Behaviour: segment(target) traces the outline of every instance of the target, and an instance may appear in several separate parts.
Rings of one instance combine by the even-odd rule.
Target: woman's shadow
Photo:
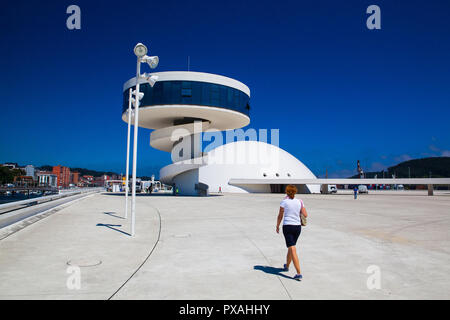
[[[257,265],[255,267],[254,265],[254,270],[258,270],[262,271],[266,273],[275,275],[289,279],[293,279],[293,277],[290,277],[282,273],[282,272],[286,272],[284,270],[284,268],[277,268],[269,266],[265,266]]]

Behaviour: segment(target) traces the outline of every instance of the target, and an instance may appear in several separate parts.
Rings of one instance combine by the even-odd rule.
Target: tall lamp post
[[[129,92],[128,115],[128,126],[127,143],[127,147],[126,168],[126,179],[125,196],[126,200],[125,211],[125,220],[128,216],[128,208],[129,200],[128,202],[129,184],[129,165],[130,145],[130,133],[131,123],[132,103],[134,103],[134,99],[132,96],[132,90],[130,87]]]
[[[135,211],[136,189],[137,149],[138,137],[138,130],[139,108],[140,101],[145,94],[140,92],[140,81],[148,82],[152,88],[159,77],[148,74],[140,75],[140,64],[146,62],[152,69],[156,68],[159,62],[159,58],[156,56],[147,56],[148,51],[146,46],[142,43],[138,43],[134,48],[134,52],[137,57],[136,84],[136,89],[132,92],[134,96],[135,109],[134,116],[134,131],[133,154],[132,184],[132,194],[131,217],[131,236],[135,236]]]

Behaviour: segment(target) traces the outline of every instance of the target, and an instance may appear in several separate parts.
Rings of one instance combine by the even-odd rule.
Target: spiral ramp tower
[[[207,186],[199,182],[195,170],[205,164],[201,161],[194,163],[188,160],[202,157],[201,148],[196,147],[201,137],[201,132],[208,130],[222,131],[242,128],[250,123],[249,112],[250,89],[241,82],[224,76],[199,72],[171,71],[154,73],[150,74],[158,76],[158,80],[153,87],[143,81],[140,84],[140,91],[144,93],[139,109],[139,126],[144,128],[153,129],[150,136],[150,144],[153,148],[171,153],[183,139],[187,139],[191,145],[191,152],[181,152],[176,154],[177,161],[172,164],[161,169],[160,174],[160,180],[164,183],[180,186],[180,194],[201,194],[207,191]],[[123,85],[123,104],[122,119],[127,123],[128,97],[129,88],[135,89],[136,78],[132,78]],[[174,141],[173,135],[176,131],[178,140]]]

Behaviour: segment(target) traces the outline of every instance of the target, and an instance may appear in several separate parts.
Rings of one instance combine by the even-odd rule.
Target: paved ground
[[[136,229],[137,236],[133,239],[126,233],[130,231],[129,220],[123,220],[124,196],[117,196],[96,194],[85,198],[10,235],[0,241],[0,299],[108,299],[133,273],[142,263],[158,239],[159,221],[158,212],[144,201],[137,206],[139,213],[139,223]],[[68,289],[67,282],[75,270],[67,269],[72,265],[81,265],[81,290]],[[8,234],[9,229],[15,229],[16,225],[11,225],[0,232]]]
[[[282,236],[274,232],[281,194],[225,194],[206,198],[162,196],[140,196],[137,201],[136,238],[130,238],[125,232],[129,232],[129,220],[122,219],[124,196],[110,194],[90,196],[7,237],[0,241],[0,299],[30,298],[45,299],[63,298],[112,299],[383,299],[450,299],[450,194],[436,191],[437,196],[429,197],[424,192],[374,192],[354,200],[351,195],[301,195],[310,214],[309,225],[303,229],[298,246],[304,280],[300,282],[291,280],[295,270],[285,273],[280,272],[286,253]],[[67,289],[67,263],[70,259],[75,264],[89,265],[102,261],[99,265],[81,268],[81,290]],[[369,265],[380,269],[381,288],[369,290],[367,285]]]

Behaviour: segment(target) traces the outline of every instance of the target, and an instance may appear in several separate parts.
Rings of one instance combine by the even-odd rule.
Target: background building
[[[59,165],[58,166],[54,166],[52,171],[57,177],[57,181],[58,187],[64,188],[68,188],[70,183],[71,183],[71,177],[70,168]]]
[[[25,166],[26,177],[27,176],[33,177],[34,180],[35,176],[35,169],[33,165],[29,165]]]
[[[40,186],[51,186],[49,187],[57,188],[58,186],[57,179],[57,175],[52,173],[53,172],[46,172],[42,171],[37,173],[37,178],[39,187]]]
[[[71,183],[75,185],[78,185],[79,179],[79,172],[71,172]]]
[[[4,167],[6,167],[10,169],[14,169],[19,168],[19,167],[17,163],[12,163],[8,162],[1,165]]]

